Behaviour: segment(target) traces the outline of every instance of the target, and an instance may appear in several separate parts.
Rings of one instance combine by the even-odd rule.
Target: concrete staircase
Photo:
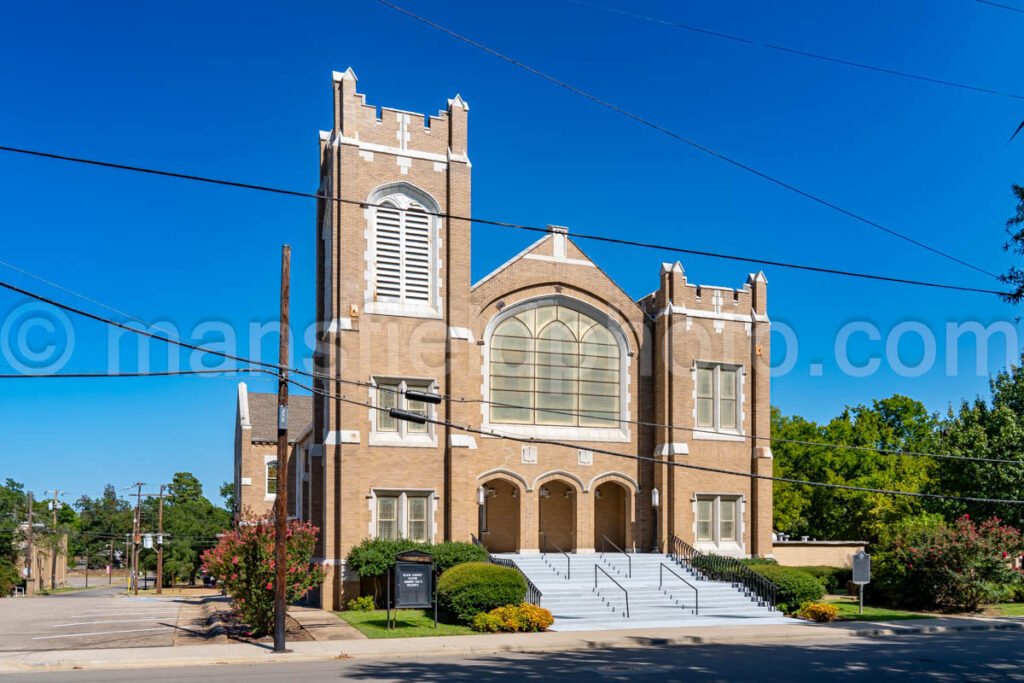
[[[497,556],[512,561],[542,593],[541,606],[550,610],[555,618],[553,630],[568,631],[732,624],[785,623],[789,621],[775,610],[762,606],[730,583],[701,580],[685,566],[664,554],[648,553],[629,554],[629,561],[623,553],[594,553],[570,554],[568,562],[562,553],[544,554],[502,554]],[[628,617],[626,606],[626,594],[628,590]]]

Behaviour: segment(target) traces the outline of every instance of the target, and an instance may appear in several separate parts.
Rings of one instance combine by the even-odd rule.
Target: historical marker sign
[[[862,550],[853,556],[853,583],[860,585],[864,585],[870,583],[871,579],[871,556]]]

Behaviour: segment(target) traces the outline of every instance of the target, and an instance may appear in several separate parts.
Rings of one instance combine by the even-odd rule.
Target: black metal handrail
[[[625,588],[615,579],[602,568],[596,564],[594,566],[595,571],[594,586],[595,592],[598,585],[598,571],[599,571],[615,584],[619,589],[623,591],[625,598],[625,615],[628,619],[630,615],[628,590]]]
[[[523,578],[527,584],[526,602],[539,606],[541,603],[542,593],[514,562],[510,559],[497,557],[489,554],[488,558],[490,563],[510,568],[516,570]]]
[[[663,563],[660,563],[659,572],[659,589],[663,589],[663,571],[667,570],[674,576],[680,580],[695,592],[695,600],[693,614],[698,616],[699,612],[699,592],[697,588],[676,572],[669,566]]]
[[[673,535],[671,539],[671,556],[682,564],[689,566],[697,575],[699,579],[731,582],[735,587],[742,588],[745,594],[755,600],[761,605],[775,609],[779,588],[775,583],[754,571],[737,559],[698,551],[687,543]]]
[[[614,549],[625,556],[627,560],[628,566],[628,573],[627,577],[630,578],[632,577],[631,563],[631,559],[630,555],[620,548],[610,539],[606,536],[602,534],[602,539],[607,543],[611,544]],[[605,553],[604,549],[602,547],[601,557],[603,557]]]
[[[545,537],[545,540],[547,544],[555,548],[555,550],[563,555],[567,561],[567,565],[566,580],[571,580],[571,558],[570,554],[561,549],[559,546]]]

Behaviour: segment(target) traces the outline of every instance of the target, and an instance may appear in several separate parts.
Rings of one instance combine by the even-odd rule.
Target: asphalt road
[[[125,587],[116,585],[49,596],[0,600],[0,652],[122,647],[156,647],[172,645],[181,605],[181,598],[130,597],[125,595]]]
[[[5,681],[98,683],[145,680],[149,683],[189,680],[212,682],[243,681],[250,683],[285,681],[292,683],[331,681],[369,681],[376,683],[411,681],[450,683],[461,681],[524,680],[601,683],[605,681],[630,681],[653,680],[661,682],[720,681],[871,681],[1000,682],[1024,680],[1024,651],[1020,632],[988,632],[867,639],[826,644],[720,645],[600,650],[529,655],[517,654],[409,660],[396,658],[389,661],[343,660],[328,662],[113,671],[16,674],[5,677]]]

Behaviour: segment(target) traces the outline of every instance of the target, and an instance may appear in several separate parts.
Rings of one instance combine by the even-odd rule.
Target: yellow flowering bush
[[[518,605],[508,605],[496,608],[490,611],[477,614],[472,621],[472,626],[475,630],[489,632],[533,632],[545,630],[553,624],[554,619],[550,611],[544,608],[524,602]]]
[[[810,603],[801,609],[797,614],[798,617],[811,621],[822,623],[832,622],[837,620],[839,616],[838,610],[835,606],[821,603]]]

